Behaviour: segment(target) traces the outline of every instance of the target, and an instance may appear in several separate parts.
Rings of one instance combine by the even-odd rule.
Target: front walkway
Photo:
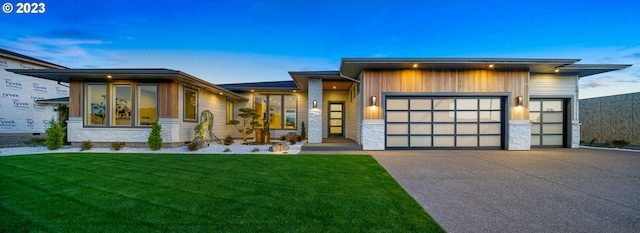
[[[640,153],[636,152],[584,149],[535,149],[531,151],[495,151],[445,150],[423,151],[368,151],[426,210],[440,224],[449,232],[637,232],[640,227]]]

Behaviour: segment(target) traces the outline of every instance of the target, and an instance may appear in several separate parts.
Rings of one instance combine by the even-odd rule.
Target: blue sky
[[[334,1],[330,0],[288,1],[222,1],[99,1],[95,0],[77,1],[42,0],[46,8],[44,14],[15,14],[15,6],[20,1],[4,0],[14,5],[14,13],[0,13],[0,47],[72,68],[166,68],[180,70],[216,84],[246,82],[290,80],[287,71],[322,70],[337,70],[342,57],[440,57],[553,58],[573,58],[582,59],[581,63],[610,63],[635,65],[624,70],[583,78],[580,82],[581,98],[636,92],[640,90],[640,1],[548,1],[544,0],[524,1],[447,1],[443,0],[401,1]]]

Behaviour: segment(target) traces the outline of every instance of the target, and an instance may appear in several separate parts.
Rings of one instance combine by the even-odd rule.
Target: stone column
[[[531,124],[529,120],[509,120],[508,130],[509,130],[508,138],[508,142],[507,149],[510,150],[530,150],[531,146]]]
[[[322,79],[309,78],[308,81],[308,125],[307,129],[308,133],[308,143],[322,143],[322,103],[323,103],[322,96]],[[316,101],[317,105],[315,109],[313,105],[314,101]]]

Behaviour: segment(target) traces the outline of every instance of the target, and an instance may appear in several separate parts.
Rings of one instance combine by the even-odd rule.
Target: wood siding
[[[158,84],[159,86],[159,106],[160,118],[178,118],[179,107],[179,86],[177,82],[162,82]]]
[[[382,94],[390,92],[423,93],[443,93],[486,92],[506,92],[511,93],[511,97],[522,96],[524,100],[524,107],[528,107],[529,93],[528,89],[529,75],[529,71],[504,71],[482,70],[458,71],[414,70],[399,70],[397,71],[363,71],[362,77],[363,83],[362,97],[367,101],[370,96],[377,96],[378,100],[378,106],[381,106]],[[363,119],[382,119],[383,113],[382,108],[372,107],[365,107]],[[521,120],[528,119],[528,111],[524,110],[512,111],[511,119]]]
[[[83,82],[81,81],[71,81],[69,84],[69,117],[82,117],[82,109],[83,97],[82,99],[83,91]]]

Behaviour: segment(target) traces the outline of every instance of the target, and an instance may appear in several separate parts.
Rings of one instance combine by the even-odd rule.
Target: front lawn
[[[298,232],[442,232],[441,228],[371,156],[353,155],[249,155],[155,154],[69,153],[0,157],[0,232]]]

